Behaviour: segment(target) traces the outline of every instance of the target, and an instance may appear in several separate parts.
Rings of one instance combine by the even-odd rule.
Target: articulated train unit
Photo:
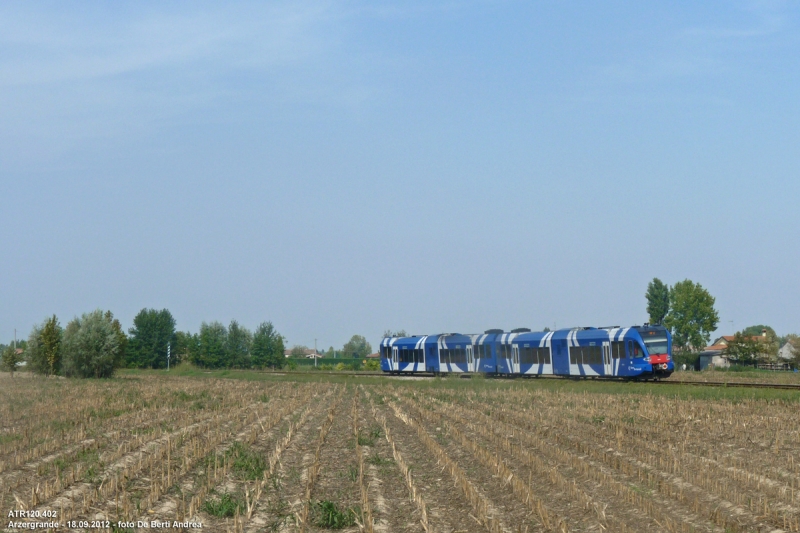
[[[522,328],[507,332],[500,330],[488,330],[483,334],[460,334],[456,333],[405,337],[386,337],[380,342],[381,368],[384,372],[398,374],[425,372],[438,374],[461,373],[483,373],[491,375],[524,376],[608,377],[634,379],[658,379],[668,377],[674,370],[671,335],[664,326],[645,326],[597,328],[576,328],[545,332],[535,332]]]

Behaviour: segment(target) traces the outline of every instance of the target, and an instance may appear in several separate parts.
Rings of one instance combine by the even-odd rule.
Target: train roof
[[[440,333],[432,335],[415,335],[404,337],[384,337],[380,345],[415,345],[422,341],[428,342],[443,340],[458,342],[470,339],[479,339],[481,343],[492,338],[498,339],[504,343],[513,342],[540,341],[546,335],[555,340],[562,340],[571,336],[578,339],[607,339],[611,336],[618,340],[627,333],[632,331],[644,335],[651,332],[667,332],[666,327],[658,325],[652,326],[646,324],[642,326],[621,327],[617,326],[611,326],[599,328],[593,327],[580,327],[562,328],[552,331],[542,331],[534,332],[524,328],[520,328],[510,331],[495,329],[488,330],[484,333],[467,334],[455,333]]]

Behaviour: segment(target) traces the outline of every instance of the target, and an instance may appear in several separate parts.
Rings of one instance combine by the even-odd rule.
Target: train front
[[[639,327],[634,327],[639,333],[646,347],[649,360],[648,362],[652,365],[654,377],[661,378],[665,378],[670,376],[674,370],[674,362],[672,356],[672,345],[671,336],[668,330],[663,326],[652,326],[646,325]]]

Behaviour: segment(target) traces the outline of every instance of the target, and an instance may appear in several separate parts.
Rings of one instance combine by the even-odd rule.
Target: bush
[[[685,352],[677,352],[674,356],[674,363],[676,368],[680,368],[682,364],[686,364],[687,368],[694,368],[699,369],[699,353]]]
[[[13,374],[17,369],[19,362],[21,362],[21,358],[16,349],[13,345],[8,346],[2,351],[2,355],[0,359],[0,366],[5,370]]]
[[[364,365],[363,364],[363,369],[369,371],[379,371],[380,369],[380,364],[379,360],[375,359],[368,359]]]
[[[100,309],[73,319],[65,328],[63,338],[63,356],[62,367],[64,375],[71,377],[94,378],[107,378],[112,376],[114,372],[122,363],[123,351],[118,333],[112,323],[110,313],[104,314]]]

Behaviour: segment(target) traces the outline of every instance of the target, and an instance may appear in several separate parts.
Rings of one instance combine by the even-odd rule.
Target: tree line
[[[718,311],[714,308],[715,298],[699,284],[687,279],[670,287],[655,277],[648,285],[645,296],[647,301],[647,311],[651,324],[665,326],[670,330],[673,340],[673,350],[676,362],[694,365],[701,350],[709,344],[711,333],[716,330],[719,320]],[[774,362],[781,347],[788,342],[792,348],[795,367],[800,363],[800,338],[795,334],[779,337],[771,327],[764,325],[753,325],[735,333],[725,349],[726,353],[733,362],[745,365],[753,365],[759,362]]]
[[[282,368],[285,362],[284,339],[270,322],[263,322],[253,332],[233,320],[227,327],[217,321],[202,324],[198,333],[176,331],[176,320],[168,310],[142,309],[136,316],[127,335],[110,311],[95,310],[75,318],[62,328],[55,315],[34,326],[26,340],[19,343],[22,353],[14,346],[0,346],[0,364],[6,370],[13,372],[22,361],[26,361],[26,369],[38,374],[88,378],[110,378],[119,367],[160,369],[166,367],[168,356],[172,365],[185,361],[200,367],[213,369],[224,368]]]

